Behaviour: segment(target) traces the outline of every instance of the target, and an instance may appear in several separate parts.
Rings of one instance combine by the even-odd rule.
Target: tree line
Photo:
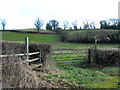
[[[59,26],[59,21],[55,20],[49,20],[49,21],[46,25],[46,30],[51,30],[62,29],[62,28],[57,26]],[[40,30],[43,25],[43,20],[42,20],[38,18],[35,20],[34,26],[35,25],[38,31]],[[66,20],[64,22],[63,20],[64,31],[68,26],[68,21]]]
[[[69,27],[70,30],[78,30],[78,29],[97,29],[96,26],[95,22],[88,22],[87,20],[86,22],[83,22],[83,28],[82,27],[78,28],[78,23],[77,23],[77,20],[74,21],[71,23],[73,25],[73,29],[72,29],[72,27],[69,27],[69,24],[67,20],[64,20],[62,23],[64,23],[62,25],[64,30],[66,30],[66,28],[68,28]],[[120,29],[120,20],[118,19],[101,20],[99,23],[100,23],[100,29]],[[46,24],[46,30],[56,30],[57,29],[57,30],[62,30],[62,28],[61,27],[59,27],[59,21],[56,20],[49,20],[49,22],[47,22],[47,24]],[[40,19],[40,18],[38,18],[36,19],[34,24],[37,30],[38,30],[38,33],[40,29],[42,29],[42,27],[44,23],[43,20]],[[7,23],[6,23],[6,20],[5,19],[1,19],[2,30],[5,30],[5,27]]]
[[[120,29],[120,20],[116,19],[109,19],[111,20],[106,21],[108,20],[101,20],[100,23],[100,29]]]

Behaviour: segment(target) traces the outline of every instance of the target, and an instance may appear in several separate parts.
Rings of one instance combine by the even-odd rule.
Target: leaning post
[[[26,59],[28,62],[28,66],[29,64],[29,38],[27,36],[25,39],[25,49]]]
[[[41,56],[42,52],[40,48],[39,55],[39,63],[41,63],[41,62],[42,54]]]

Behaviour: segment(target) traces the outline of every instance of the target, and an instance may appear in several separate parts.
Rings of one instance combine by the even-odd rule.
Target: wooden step
[[[43,65],[44,64],[33,64],[31,65],[30,65],[32,69],[38,68],[39,67]]]
[[[28,62],[33,62],[39,60],[39,58],[35,58],[35,59],[28,60]]]

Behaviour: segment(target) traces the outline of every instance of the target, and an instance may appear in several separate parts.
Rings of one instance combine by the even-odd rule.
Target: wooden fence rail
[[[34,52],[30,53],[26,54],[27,53],[21,54],[17,54],[5,55],[0,55],[0,58],[12,57],[15,56],[20,57],[20,56],[33,55],[40,54],[40,52]],[[37,58],[25,60],[29,62],[27,63],[36,61],[38,60],[41,60],[41,57],[39,57]]]
[[[83,57],[84,58],[88,58],[87,55],[85,56],[73,56],[61,57],[53,57],[53,59],[64,58],[79,58]]]
[[[88,53],[89,55],[88,51],[90,50],[86,49],[56,49],[54,50],[53,51],[52,55],[53,57],[52,58],[55,62],[57,65],[70,65],[71,67],[71,65],[75,66],[79,66],[80,64],[81,62],[81,64],[88,61],[89,57],[88,59]]]
[[[28,63],[29,66],[31,61],[32,62],[39,60],[39,64],[41,64],[41,58],[42,54],[40,49],[38,52],[33,52],[29,53],[29,40],[27,36],[25,39],[25,53],[17,54],[4,55],[0,55],[0,58],[4,58],[16,56],[18,57],[25,56],[25,59]],[[35,55],[38,54],[38,57],[36,58],[30,59],[29,56],[34,55]]]
[[[17,54],[5,55],[0,55],[0,57],[4,58],[2,57],[4,57],[17,56],[26,56],[27,54],[25,53],[23,54]],[[33,55],[41,53],[39,52],[33,52],[32,53],[28,53],[28,56],[29,55]]]

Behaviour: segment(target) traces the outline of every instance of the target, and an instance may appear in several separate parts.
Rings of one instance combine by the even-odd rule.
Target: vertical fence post
[[[29,42],[29,38],[27,36],[25,39],[25,50],[26,56],[26,60],[29,61]],[[28,61],[28,66],[29,64],[29,63]]]
[[[94,61],[96,65],[96,55],[97,43],[97,35],[95,35],[95,44],[94,55]]]
[[[90,55],[91,57],[90,49],[88,49],[88,63],[91,64],[91,60]]]
[[[95,51],[97,47],[97,35],[95,35]]]
[[[40,48],[39,55],[39,61],[41,64],[41,55],[42,57],[41,53],[42,53]]]

